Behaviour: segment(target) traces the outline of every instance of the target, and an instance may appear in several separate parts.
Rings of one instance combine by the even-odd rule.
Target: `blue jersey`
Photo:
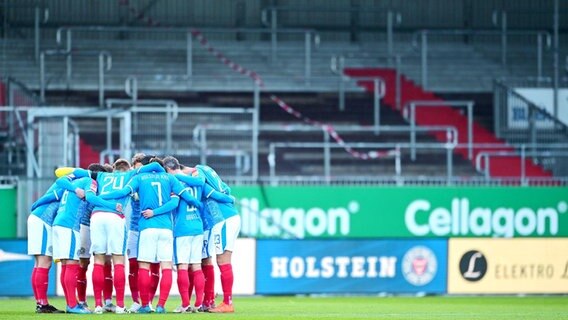
[[[129,181],[136,172],[135,171],[117,172],[118,171],[110,173],[106,172],[97,172],[96,178],[98,186],[97,195],[104,195],[116,190],[120,190],[124,188]],[[111,201],[115,203],[120,203],[123,209],[127,207],[128,201],[130,201],[130,196],[126,196],[121,198],[112,200]],[[108,210],[103,207],[95,206],[93,212]],[[113,209],[109,212],[111,212],[122,215],[122,213],[117,211]]]
[[[83,213],[80,220],[80,224],[85,226],[90,227],[90,220],[94,205],[85,201],[83,205],[79,208],[83,211]]]
[[[84,211],[79,209],[84,201],[74,193],[67,190],[63,193],[60,201],[60,205],[53,223],[53,226],[60,226],[75,229],[73,230],[79,231],[80,227],[80,222],[83,212]],[[89,176],[72,181],[72,186],[86,190],[96,190],[96,183]]]
[[[35,215],[47,224],[51,226],[57,213],[59,206],[59,202],[64,193],[64,189],[60,188],[54,182],[42,197],[35,202],[32,206],[32,210],[31,214]]]
[[[131,200],[131,207],[130,228],[131,231],[139,231],[139,227],[138,223],[141,216],[140,206],[140,202],[136,195]]]
[[[175,215],[174,222],[174,237],[191,236],[198,235],[203,233],[203,224],[201,216],[201,210],[194,205],[182,200],[180,202]],[[201,199],[203,191],[203,186],[189,186],[187,183],[181,182],[183,187],[196,199]]]
[[[141,212],[147,209],[157,209],[170,200],[171,197],[181,193],[184,189],[180,182],[173,176],[164,172],[141,173],[135,176],[127,185],[131,193],[138,193],[140,201],[140,210]],[[173,227],[171,211],[151,217],[147,219],[141,216],[139,220],[138,227],[139,231],[149,228],[172,229]]]
[[[204,176],[207,184],[213,188],[214,190],[225,194],[230,196],[230,189],[226,183],[222,181],[216,172],[211,167],[202,165],[197,165],[196,168],[200,174]],[[238,213],[233,203],[224,203],[218,202],[218,210],[222,215],[224,219],[227,219],[238,214]],[[213,215],[217,213],[216,206],[206,203],[205,207],[209,207],[209,213]],[[207,198],[210,194],[206,194]]]

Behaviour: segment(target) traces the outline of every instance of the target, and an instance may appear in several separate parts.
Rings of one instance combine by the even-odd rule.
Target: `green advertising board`
[[[568,188],[562,187],[386,187],[360,186],[281,186],[275,187],[243,186],[233,188],[232,194],[236,196],[242,220],[241,234],[245,236],[279,238],[366,238],[389,237],[568,237]]]
[[[2,209],[2,216],[0,226],[0,238],[15,238],[17,234],[16,231],[16,227],[17,213],[16,209],[17,205],[16,203],[17,197],[16,188],[13,186],[0,186],[0,205]]]

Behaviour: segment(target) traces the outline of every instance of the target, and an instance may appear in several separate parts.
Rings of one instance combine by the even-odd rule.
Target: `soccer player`
[[[200,206],[199,201],[189,194],[175,177],[164,172],[141,173],[132,178],[125,188],[103,196],[108,199],[124,197],[125,195],[139,193],[140,205],[142,215],[139,221],[138,272],[138,284],[142,306],[137,313],[149,313],[150,283],[149,267],[151,262],[159,262],[162,270],[162,279],[160,283],[160,294],[158,304],[156,308],[156,313],[165,313],[165,306],[172,283],[173,234],[172,229],[171,213],[179,205],[179,195],[186,201],[196,206]]]
[[[31,281],[35,299],[36,299],[36,313],[64,313],[48,303],[47,293],[49,277],[49,269],[51,268],[53,251],[52,240],[52,225],[58,210],[61,198],[65,190],[59,187],[54,182],[43,196],[36,201],[31,208],[31,213],[28,218],[27,224],[28,234],[28,254],[34,256],[34,268],[32,272]],[[79,188],[77,195],[79,197],[84,197],[84,191]]]
[[[234,307],[232,301],[232,290],[234,279],[231,261],[234,246],[240,230],[241,221],[237,211],[234,206],[234,203],[223,203],[210,200],[205,203],[209,211],[213,216],[218,211],[220,211],[225,221],[221,230],[221,234],[213,233],[216,257],[217,264],[220,270],[222,287],[224,296],[223,301],[220,305],[209,309],[209,312],[216,313],[230,313],[234,312]],[[207,184],[211,186],[214,190],[230,195],[230,188],[226,184],[211,167],[203,165],[197,165],[196,168],[200,174],[204,176]],[[210,259],[205,259],[205,265],[210,265]],[[204,267],[204,271],[207,268],[211,271],[211,267]]]
[[[178,288],[182,299],[182,303],[174,312],[178,313],[197,312],[202,308],[205,280],[204,275],[201,269],[201,260],[203,241],[203,223],[201,218],[202,212],[197,207],[182,201],[177,209],[174,220],[174,259],[178,269]],[[232,198],[214,190],[206,184],[204,177],[196,177],[188,176],[182,173],[179,162],[176,158],[170,156],[163,159],[163,162],[167,172],[176,176],[191,194],[197,199],[202,199],[205,186],[206,188],[207,198],[211,197],[223,202],[233,202]],[[195,286],[196,298],[193,309],[190,304],[191,290],[190,282]]]
[[[131,204],[132,210],[129,222],[129,231],[127,247],[127,252],[129,264],[129,274],[128,279],[133,303],[129,309],[130,312],[135,313],[141,308],[138,285],[138,270],[139,268],[137,259],[138,255],[138,245],[139,235],[138,222],[141,216],[139,198],[137,193],[131,197]],[[156,157],[153,155],[146,155],[143,153],[136,153],[132,159],[132,167],[137,170],[143,166],[153,169],[147,171],[166,172],[156,161],[149,165],[151,159]],[[156,292],[159,282],[160,263],[152,263],[150,266],[151,279],[150,294],[150,302],[149,307],[153,312],[152,302]]]
[[[76,248],[80,243],[79,225],[82,212],[79,209],[82,199],[75,194],[66,190],[62,195],[58,211],[53,223],[53,241],[54,245],[53,254],[54,258],[61,261],[62,265],[61,280],[64,291],[67,304],[66,312],[82,314],[90,313],[89,309],[85,309],[78,305],[76,295],[77,276],[79,267],[79,258],[78,254],[80,250]],[[96,206],[104,207],[108,210],[113,210],[122,211],[121,205],[100,199],[96,195],[97,183],[89,177],[85,177],[74,180],[71,185],[77,189],[81,189],[85,190],[85,199]],[[58,178],[58,182],[68,179],[67,177]]]

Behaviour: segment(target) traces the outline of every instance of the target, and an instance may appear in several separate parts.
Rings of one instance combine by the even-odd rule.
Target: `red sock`
[[[111,300],[112,298],[113,286],[112,265],[110,264],[105,264],[104,267],[104,281],[103,296],[106,303],[106,300]]]
[[[149,302],[150,282],[150,276],[149,269],[144,268],[140,267],[138,271],[138,285],[141,302],[142,306],[147,306]]]
[[[152,302],[153,301],[156,294],[157,289],[160,282],[160,264],[158,263],[152,263],[150,267],[151,284],[150,286],[149,297],[149,301]]]
[[[205,279],[204,294],[204,305],[209,306],[211,306],[214,302],[215,295],[214,288],[215,279],[214,274],[214,266],[212,265],[202,265],[202,271],[204,275]]]
[[[77,306],[76,290],[77,282],[77,277],[78,269],[80,268],[78,264],[69,264],[66,271],[65,276],[65,281],[67,290],[66,291],[66,298],[67,304],[71,309]]]
[[[86,275],[88,268],[88,266],[82,267],[84,266],[80,266],[77,276],[77,291],[78,301],[81,302],[86,302],[86,296],[87,282]]]
[[[158,306],[166,307],[165,306],[171,289],[172,283],[172,270],[170,269],[162,269],[162,278],[160,282],[160,293],[159,297]]]
[[[132,299],[135,302],[140,303],[139,297],[138,284],[138,263],[136,259],[137,258],[133,258],[129,259],[129,276],[128,276],[130,291],[131,291]]]
[[[104,269],[104,265],[98,264],[95,263],[94,265],[92,277],[93,287],[95,302],[95,306],[103,306],[102,301],[102,293],[104,286],[105,282]]]
[[[189,283],[188,270],[186,270],[178,269],[178,275],[177,279],[178,289],[181,297],[182,303],[182,307],[186,307],[190,305],[189,287]]]
[[[63,289],[65,297],[66,295],[67,297],[67,290],[66,285],[65,278],[67,267],[67,265],[61,264],[60,282],[61,285]]]
[[[49,268],[42,268],[38,267],[36,271],[35,278],[37,294],[37,298],[40,305],[45,305],[49,304],[47,294],[48,286],[49,272]]]
[[[193,292],[194,287],[193,276],[193,270],[191,270],[191,266],[190,264],[188,271],[188,278],[189,284],[188,286],[189,300],[191,300]]]
[[[116,264],[114,267],[114,285],[116,293],[116,302],[118,307],[124,308],[124,304],[125,284],[126,281],[125,276],[125,269],[123,264]]]
[[[31,276],[31,283],[35,299],[37,304],[40,304],[37,292],[36,275],[36,271],[37,267],[34,267]]]
[[[233,275],[232,265],[230,264],[225,264],[223,265],[219,265],[219,267],[221,274],[221,281],[223,293],[224,294],[223,301],[226,304],[232,304],[232,289],[234,280]]]
[[[195,270],[197,271],[193,271],[193,283],[195,287],[196,298],[194,306],[197,307],[201,306],[203,304],[204,294],[205,278],[202,270]]]

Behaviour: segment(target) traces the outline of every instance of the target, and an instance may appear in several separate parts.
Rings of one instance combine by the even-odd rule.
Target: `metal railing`
[[[261,21],[264,26],[270,28],[271,36],[271,42],[276,43],[277,41],[277,33],[282,29],[278,27],[278,12],[319,12],[343,13],[347,12],[361,14],[369,14],[386,13],[386,24],[387,46],[388,54],[391,55],[394,53],[393,45],[394,41],[394,27],[401,24],[402,20],[402,15],[398,12],[393,10],[375,9],[355,7],[341,8],[319,7],[309,7],[299,8],[287,6],[270,6],[262,9],[261,12]],[[376,27],[373,27],[371,31],[375,31]]]
[[[98,55],[98,82],[99,102],[99,106],[103,108],[104,104],[105,86],[104,87],[105,79],[105,72],[111,71],[112,65],[112,55],[107,51],[80,51],[74,52],[70,49],[66,50],[48,50],[40,52],[39,75],[40,101],[45,104],[45,93],[47,85],[45,77],[45,56],[63,56],[67,57],[66,73],[67,89],[71,89],[72,66],[70,58],[73,55]]]
[[[496,145],[492,146],[484,145],[485,150],[478,153],[475,158],[475,166],[477,171],[482,174],[486,180],[502,178],[491,176],[491,158],[516,158],[520,157],[520,165],[519,176],[521,184],[525,185],[529,182],[526,171],[526,160],[538,157],[553,158],[559,157],[566,158],[568,157],[568,144],[550,144],[544,145],[522,144],[520,145],[512,145],[511,147],[517,150],[487,150],[492,147],[496,149],[503,149],[503,146]]]
[[[185,76],[189,84],[194,77],[193,66],[194,61],[193,54],[193,39],[197,33],[202,34],[262,34],[273,33],[269,30],[260,28],[195,28],[191,27],[181,28],[161,28],[139,27],[117,27],[95,26],[87,27],[62,27],[57,30],[56,37],[57,44],[61,47],[65,46],[65,51],[72,52],[73,44],[73,34],[80,32],[113,33],[144,33],[148,32],[155,33],[186,34],[186,65]],[[275,32],[285,34],[298,34],[304,36],[304,76],[306,84],[310,82],[311,74],[311,59],[314,42],[317,47],[320,41],[317,31],[310,29],[280,29]],[[270,51],[271,60],[275,62],[278,58],[278,43],[273,41],[271,44]],[[72,73],[72,55],[67,55],[67,81],[70,81]],[[65,34],[65,43],[63,43],[63,34]]]
[[[468,158],[473,160],[473,111],[474,101],[434,101],[426,100],[424,101],[410,101],[405,106],[409,119],[411,129],[410,145],[413,146],[416,142],[416,107],[442,107],[461,108],[465,107],[467,110],[467,140]],[[411,147],[411,156],[412,160],[416,160],[416,149]]]
[[[501,56],[501,63],[503,68],[507,68],[508,45],[507,39],[511,36],[536,36],[536,42],[535,48],[536,56],[536,77],[543,77],[543,47],[546,42],[546,47],[550,48],[552,38],[549,32],[538,30],[509,30],[505,29],[500,31],[494,30],[478,30],[462,29],[440,30],[422,30],[414,33],[412,42],[414,47],[420,50],[421,68],[421,83],[424,88],[428,88],[429,51],[428,44],[428,38],[430,35],[447,37],[466,36],[480,36],[497,37],[501,38],[501,46],[500,50]]]

